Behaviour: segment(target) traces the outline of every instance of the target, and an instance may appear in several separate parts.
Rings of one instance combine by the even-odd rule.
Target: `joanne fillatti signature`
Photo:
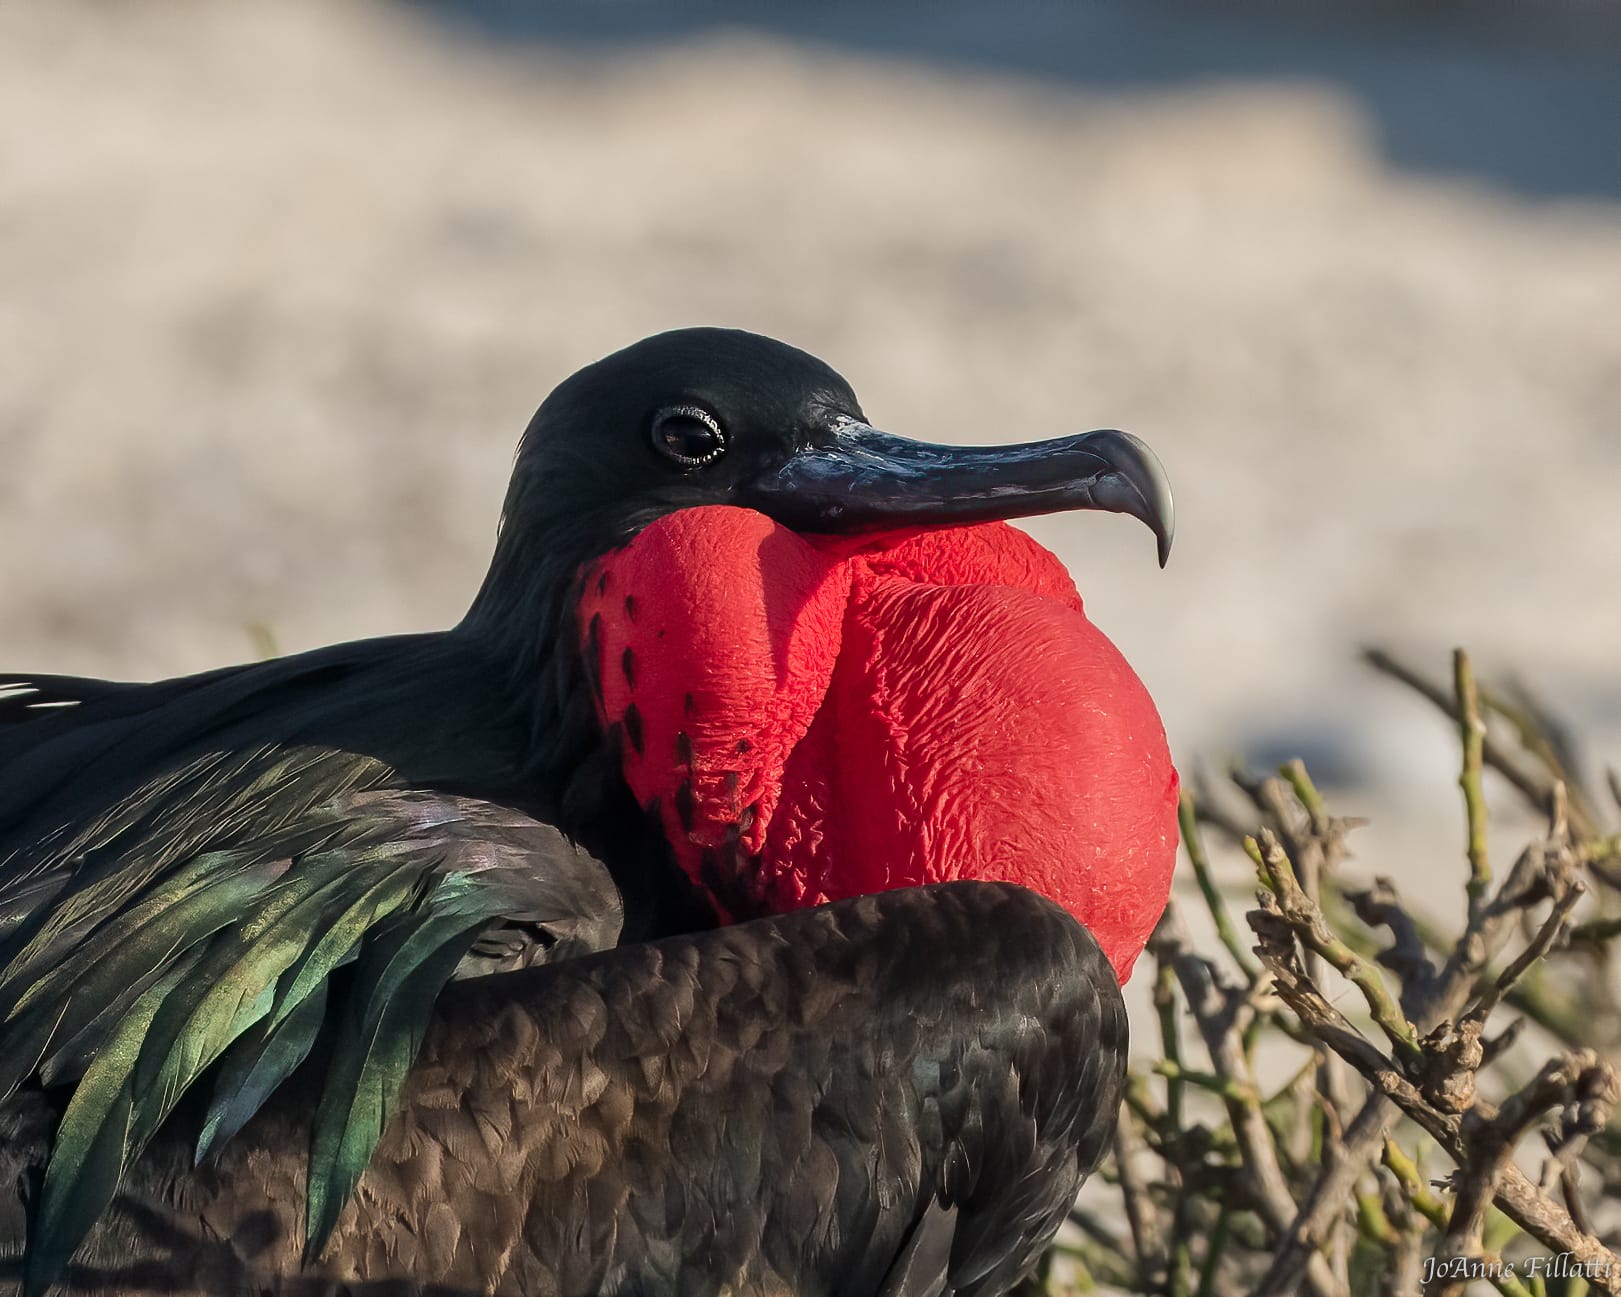
[[[1434,1280],[1487,1280],[1509,1278],[1563,1279],[1567,1278],[1610,1279],[1612,1267],[1610,1263],[1601,1261],[1583,1261],[1572,1252],[1563,1252],[1550,1256],[1536,1256],[1509,1261],[1498,1258],[1470,1257],[1428,1257],[1424,1261],[1423,1283],[1427,1286]]]

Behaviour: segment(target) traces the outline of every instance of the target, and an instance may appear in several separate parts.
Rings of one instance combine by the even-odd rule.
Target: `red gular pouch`
[[[735,919],[882,890],[957,879],[1002,880],[1028,886],[1063,905],[1094,933],[1123,982],[1164,906],[1175,856],[1177,781],[1160,719],[1146,690],[1119,652],[1084,616],[1080,597],[1057,558],[1006,523],[837,537],[804,537],[751,510],[712,505],[666,515],[589,571],[579,622],[588,653],[595,647],[601,720],[620,731],[625,779],[642,805],[658,816],[682,866]]]

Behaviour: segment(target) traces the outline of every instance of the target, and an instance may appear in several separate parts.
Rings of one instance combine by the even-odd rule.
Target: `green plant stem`
[[[1208,1072],[1186,1068],[1168,1061],[1164,1061],[1154,1065],[1153,1070],[1169,1081],[1188,1084],[1211,1093],[1231,1102],[1247,1104],[1257,1101],[1255,1090],[1243,1083]]]
[[[1308,816],[1313,832],[1321,836],[1329,832],[1331,821],[1324,799],[1307,772],[1304,762],[1297,758],[1280,765],[1277,772],[1290,786],[1297,800]]]
[[[1492,878],[1487,846],[1487,811],[1482,785],[1485,731],[1476,684],[1468,654],[1461,648],[1454,651],[1454,681],[1459,729],[1463,748],[1463,759],[1459,782],[1465,801],[1467,828],[1466,849],[1471,872],[1467,886],[1471,917],[1485,902]]]
[[[1393,1139],[1386,1138],[1381,1161],[1394,1175],[1403,1193],[1416,1211],[1433,1225],[1444,1231],[1450,1221],[1450,1213],[1445,1203],[1428,1188],[1415,1162]],[[1532,1297],[1531,1291],[1511,1272],[1502,1269],[1501,1256],[1494,1252],[1483,1250],[1481,1260],[1489,1266],[1488,1279],[1504,1297]]]
[[[1184,788],[1180,795],[1178,814],[1181,837],[1203,898],[1211,915],[1219,938],[1248,982],[1253,985],[1259,973],[1259,967],[1239,936],[1226,903],[1214,882],[1202,834],[1197,822],[1192,795]]]
[[[1230,1237],[1230,1208],[1224,1203],[1220,1209],[1217,1219],[1211,1231],[1200,1271],[1196,1297],[1214,1297],[1219,1263]]]

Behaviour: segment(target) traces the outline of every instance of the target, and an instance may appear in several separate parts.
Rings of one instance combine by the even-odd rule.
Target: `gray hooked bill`
[[[797,530],[815,533],[849,533],[909,525],[953,525],[1087,509],[1129,514],[1146,524],[1155,535],[1160,566],[1167,562],[1175,532],[1174,505],[1167,475],[1155,452],[1133,434],[1111,429],[1016,445],[962,447],[920,442],[886,433],[854,420],[846,420],[828,443],[800,450],[781,465],[740,486],[741,500]]]

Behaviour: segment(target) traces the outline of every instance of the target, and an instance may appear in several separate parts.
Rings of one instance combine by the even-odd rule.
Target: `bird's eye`
[[[708,411],[696,406],[685,405],[663,409],[654,417],[651,428],[651,438],[655,449],[667,458],[686,467],[701,467],[718,459],[725,452],[727,440],[717,420]]]

